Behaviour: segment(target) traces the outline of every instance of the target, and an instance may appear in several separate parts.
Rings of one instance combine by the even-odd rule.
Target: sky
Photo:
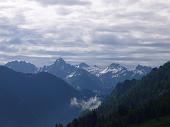
[[[76,63],[85,62],[89,64],[97,64],[104,65],[112,63],[118,63],[126,65],[133,65],[140,64],[152,66],[158,66],[163,63],[170,60],[170,0],[159,0],[161,1],[153,0],[0,0],[0,64],[1,64],[14,60],[25,60],[40,66],[51,63],[60,56],[69,62]]]

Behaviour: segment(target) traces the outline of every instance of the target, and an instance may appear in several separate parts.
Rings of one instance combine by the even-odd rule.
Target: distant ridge
[[[139,79],[150,72],[152,69],[151,67],[147,67],[145,66],[139,65],[133,70],[128,70],[126,67],[116,63],[113,63],[106,67],[94,65],[95,66],[91,66],[85,63],[81,63],[78,65],[72,65],[68,63],[63,59],[62,58],[58,58],[53,64],[39,68],[32,64],[24,61],[14,61],[10,62],[5,65],[6,66],[18,72],[27,73],[47,72],[56,76],[63,79],[64,80],[76,89],[80,91],[88,91],[86,90],[93,92],[92,94],[109,94],[114,87],[115,87],[117,83],[122,82],[128,79]]]
[[[13,61],[11,62],[7,62],[9,63],[5,64],[5,66],[18,72],[27,73],[36,73],[38,70],[38,68],[34,65],[30,63],[23,61]]]

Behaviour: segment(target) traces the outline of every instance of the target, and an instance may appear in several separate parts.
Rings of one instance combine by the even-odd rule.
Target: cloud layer
[[[48,4],[52,5],[56,5],[54,4],[61,5],[69,5],[67,6],[75,5],[82,6],[88,4],[89,4],[89,2],[78,0],[35,0],[45,5],[50,5]]]
[[[101,102],[99,98],[97,97],[92,97],[87,100],[88,101],[83,100],[79,100],[76,98],[72,98],[71,101],[71,106],[74,106],[82,109],[83,110],[93,110],[98,108],[101,104]]]
[[[47,64],[53,61],[58,57],[62,57],[69,61],[76,63],[79,62],[86,62],[92,64],[109,64],[113,62],[117,62],[123,64],[141,64],[157,66],[157,65],[161,64],[170,59],[170,27],[169,29],[170,21],[170,2],[166,0],[157,1],[153,0],[85,0],[18,0],[0,0],[0,64],[11,60],[18,59],[26,60],[38,65]]]

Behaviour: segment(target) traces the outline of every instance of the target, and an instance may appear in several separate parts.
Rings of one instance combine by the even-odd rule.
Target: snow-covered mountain
[[[113,64],[110,65],[103,70],[104,71],[99,72],[100,77],[101,76],[107,74],[111,74],[112,76],[112,78],[119,77],[120,73],[122,76],[122,74],[126,74],[127,73],[124,73],[128,71],[126,67],[122,66],[123,65],[113,63]]]
[[[66,62],[61,58],[60,58],[56,60],[54,64],[48,66],[44,66],[44,67],[40,69],[40,71],[44,71],[54,75],[61,78],[66,81],[70,84],[75,88],[78,90],[88,90],[99,93],[103,91],[102,90],[103,85],[99,78],[96,77],[96,76],[81,68],[70,64]],[[82,64],[82,67],[87,66]]]
[[[105,84],[105,87],[109,89],[113,89],[116,85],[118,83],[123,81],[127,79],[130,79],[131,75],[132,72],[131,72],[125,67],[119,64],[116,64],[114,63],[112,64],[107,67],[102,71],[99,73],[99,77],[101,81]]]
[[[77,67],[85,70],[98,77],[99,77],[100,72],[104,70],[106,68],[103,66],[98,66],[96,65],[90,66],[85,63],[79,63],[81,64],[77,65]]]
[[[117,83],[122,82],[126,80],[135,79],[139,79],[143,77],[145,75],[149,73],[152,69],[151,67],[150,67],[139,65],[133,70],[129,70],[124,66],[119,64],[113,63],[112,64],[104,68],[105,67],[94,66],[90,66],[82,67],[80,68],[84,69],[94,75],[98,77],[104,85],[104,89],[105,87],[106,91],[109,91],[115,87]]]

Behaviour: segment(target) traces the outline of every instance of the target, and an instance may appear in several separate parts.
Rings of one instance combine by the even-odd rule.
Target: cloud
[[[117,62],[123,64],[142,64],[142,63],[153,66],[157,66],[170,59],[170,40],[169,36],[170,30],[169,26],[170,24],[169,8],[170,2],[166,0],[157,1],[149,0],[150,1],[142,0],[96,0],[88,0],[84,1],[74,0],[22,0],[6,0],[6,2],[0,1],[0,57],[4,57],[0,60],[3,62],[13,59],[19,58],[24,60],[26,59],[35,64],[41,65],[47,62],[47,58],[51,62],[58,57],[62,57],[74,63],[82,62],[86,62],[90,64],[109,64],[113,62]],[[77,5],[79,6],[72,6]]]
[[[46,5],[55,5],[53,4],[62,5],[66,5],[70,6],[75,5],[80,5],[80,6],[89,4],[90,3],[86,1],[76,0],[35,0]]]
[[[98,108],[101,104],[101,102],[98,97],[94,96],[96,97],[92,97],[87,100],[88,101],[83,100],[79,100],[76,98],[72,98],[71,101],[71,106],[74,106],[80,108],[84,110],[93,110]]]

